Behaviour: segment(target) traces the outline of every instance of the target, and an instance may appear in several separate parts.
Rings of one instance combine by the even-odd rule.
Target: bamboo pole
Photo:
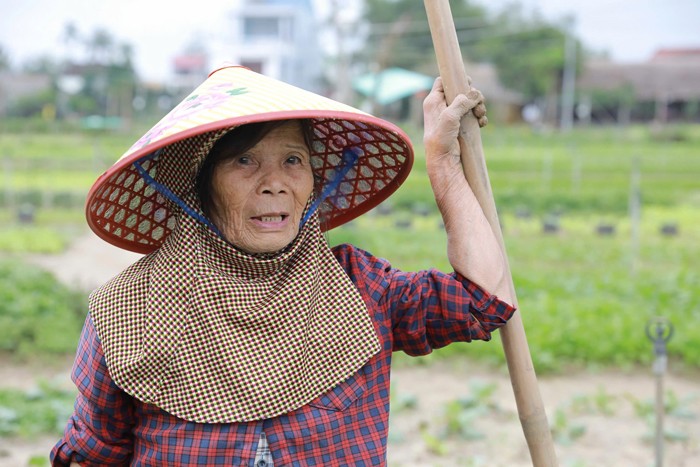
[[[534,466],[545,467],[558,466],[547,418],[539,391],[520,312],[518,310],[500,332],[514,394],[522,427]],[[448,0],[424,0],[438,63],[448,103],[452,102],[458,94],[466,94],[470,88],[457,38],[454,22]],[[478,122],[471,112],[461,122],[459,137],[462,165],[467,179],[479,202],[492,228],[504,254],[511,295],[517,307],[517,301],[502,234],[487,172]]]

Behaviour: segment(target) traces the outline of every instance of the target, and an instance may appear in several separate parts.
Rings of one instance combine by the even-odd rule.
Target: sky
[[[13,65],[19,65],[33,57],[54,52],[60,55],[66,52],[62,40],[65,24],[72,21],[80,32],[90,33],[98,27],[105,28],[120,42],[128,42],[134,46],[136,67],[140,76],[147,80],[163,80],[168,77],[172,58],[196,38],[213,43],[224,43],[230,6],[238,0],[198,0],[194,2],[179,2],[171,0],[0,0],[0,44],[8,54]],[[566,15],[574,15],[574,32],[587,48],[598,51],[606,51],[613,60],[627,63],[647,60],[658,48],[687,47],[700,48],[700,0],[476,0],[492,10],[507,8],[511,3],[520,3],[527,12],[537,11],[549,21],[563,21]],[[328,14],[330,0],[312,0],[317,9],[317,16],[322,17]],[[353,5],[360,4],[362,0],[342,0],[348,19],[354,16]]]

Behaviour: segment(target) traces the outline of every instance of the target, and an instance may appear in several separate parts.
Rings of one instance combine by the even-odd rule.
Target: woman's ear
[[[313,173],[313,180],[314,178],[313,190],[312,195],[316,198],[321,195],[323,181],[321,177],[314,172]]]

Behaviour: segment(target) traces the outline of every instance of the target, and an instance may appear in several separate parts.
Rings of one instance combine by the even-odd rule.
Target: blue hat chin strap
[[[307,221],[315,212],[319,207],[338,187],[347,174],[355,165],[359,158],[360,150],[356,148],[347,148],[343,150],[341,164],[336,170],[332,180],[325,186],[321,194],[313,203],[301,221],[299,228],[301,230]]]
[[[332,179],[324,188],[320,196],[316,198],[300,222],[299,230],[301,230],[310,217],[314,214],[319,207],[338,187],[347,174],[354,166],[357,162],[359,158],[359,149],[353,148],[346,148],[342,154],[341,164],[336,171]],[[133,163],[134,167],[147,183],[164,196],[182,209],[186,214],[210,228],[215,233],[222,238],[225,238],[216,225],[199,212],[188,205],[179,197],[166,186],[156,181],[150,174],[141,164],[139,160]],[[161,154],[162,149],[143,157],[143,160],[151,160]]]
[[[133,163],[133,165],[146,182],[164,196],[177,205],[187,214],[205,225],[222,238],[225,238],[218,228],[208,219],[199,212],[188,205],[179,197],[166,186],[156,181],[141,165],[139,161]],[[156,157],[161,153],[162,149],[161,149],[145,157],[141,160],[150,160]]]

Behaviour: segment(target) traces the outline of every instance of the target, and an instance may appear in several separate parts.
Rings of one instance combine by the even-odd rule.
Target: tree
[[[382,68],[395,66],[410,69],[418,69],[435,65],[434,50],[423,0],[366,0],[363,17],[370,27],[365,59],[371,62],[382,62]],[[486,12],[483,7],[462,0],[450,2],[457,29],[461,31],[467,31],[483,27],[486,20]]]
[[[0,47],[0,71],[5,71],[10,69],[11,68],[9,55],[8,54],[5,49],[1,44]]]
[[[84,82],[80,93],[69,97],[65,106],[65,112],[81,115],[98,114],[105,116],[121,116],[129,119],[131,115],[131,104],[137,84],[137,78],[133,64],[133,48],[129,43],[119,43],[108,29],[97,28],[90,34],[82,34],[73,23],[67,23],[64,28],[63,39],[67,52],[63,65],[61,75],[79,75]],[[81,45],[84,52],[81,59],[75,52],[75,45]]]
[[[43,55],[37,56],[25,62],[22,67],[22,72],[33,74],[45,74],[55,78],[60,67],[56,60],[52,55]]]
[[[102,28],[98,28],[93,31],[92,36],[85,42],[90,62],[95,63],[107,64],[112,62],[115,49],[115,42],[110,32]]]
[[[512,6],[500,13],[493,15],[470,0],[450,1],[461,50],[466,61],[492,63],[496,68],[502,83],[507,87],[520,92],[529,101],[556,93],[560,86],[565,63],[565,51],[566,31],[563,25],[550,24],[537,15],[527,16],[520,7]],[[377,62],[377,57],[387,56],[385,67],[396,66],[419,70],[435,62],[434,53],[423,0],[366,0],[364,19],[370,25],[366,61]],[[406,25],[397,34],[396,25],[407,21]],[[390,52],[382,52],[382,47],[390,48]],[[579,61],[582,54],[578,53]]]
[[[76,45],[79,45],[82,41],[80,33],[75,23],[71,22],[67,22],[64,26],[62,41],[66,47],[67,61],[76,61],[76,56],[75,51]]]
[[[565,62],[566,31],[563,26],[553,25],[536,16],[527,18],[519,8],[511,8],[501,13],[494,18],[489,35],[480,37],[475,40],[471,49],[473,56],[476,60],[488,61],[494,64],[498,70],[500,79],[505,86],[522,93],[526,99],[531,100],[557,92],[560,88]],[[577,53],[579,62],[582,53]]]

